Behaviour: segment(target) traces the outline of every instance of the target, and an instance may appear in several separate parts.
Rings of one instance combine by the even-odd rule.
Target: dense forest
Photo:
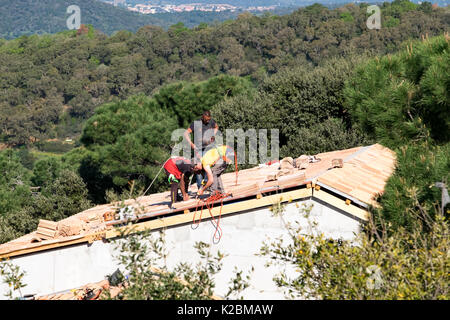
[[[160,13],[146,15],[133,12],[119,6],[117,7],[103,3],[98,0],[18,0],[12,1],[0,0],[0,38],[11,39],[25,35],[44,34],[50,34],[67,30],[66,22],[72,13],[66,13],[67,8],[72,5],[79,6],[81,13],[81,23],[91,25],[97,30],[109,35],[117,31],[124,30],[135,32],[140,28],[146,25],[159,26],[167,30],[171,25],[182,22],[188,28],[197,26],[202,23],[219,23],[236,17],[243,10],[218,12],[207,12],[203,11]],[[276,14],[283,14],[292,12],[294,8],[278,8],[270,11]]]
[[[26,145],[51,139],[78,138],[85,120],[92,116],[96,107],[116,99],[123,99],[139,93],[151,95],[164,85],[176,81],[202,81],[220,74],[250,78],[254,84],[260,82],[267,76],[274,74],[285,68],[293,68],[299,65],[318,66],[330,57],[344,57],[359,53],[382,54],[394,52],[404,40],[424,35],[433,36],[448,30],[450,22],[448,8],[433,8],[426,2],[419,6],[405,0],[382,4],[383,27],[379,30],[369,30],[366,26],[367,15],[366,4],[356,5],[351,4],[332,10],[316,4],[283,16],[268,15],[261,17],[245,14],[219,25],[203,25],[190,29],[181,24],[172,25],[167,31],[159,27],[146,26],[134,33],[122,31],[108,37],[91,26],[86,26],[77,31],[67,31],[53,35],[35,36],[25,36],[9,41],[0,40],[0,87],[2,91],[0,98],[0,142],[14,146]]]
[[[147,187],[172,149],[171,131],[185,127],[205,110],[211,109],[221,128],[279,128],[281,157],[323,152],[379,142],[398,152],[399,168],[386,187],[387,192],[379,200],[382,206],[374,211],[374,216],[388,217],[393,227],[411,225],[413,219],[409,212],[418,206],[430,210],[439,204],[440,190],[429,186],[438,181],[448,181],[449,79],[448,29],[449,22],[447,9],[431,7],[430,2],[419,5],[401,0],[382,4],[384,26],[379,30],[368,30],[365,26],[367,15],[365,5],[349,5],[333,10],[315,4],[288,15],[256,17],[248,14],[217,26],[204,25],[191,29],[178,24],[166,31],[158,27],[147,26],[134,33],[124,31],[108,37],[89,26],[53,35],[23,37],[0,43],[0,120],[1,130],[0,173],[0,242],[4,242],[35,229],[39,219],[59,220],[96,204],[105,203],[118,196],[134,196]],[[167,186],[161,177],[149,192],[165,190]],[[75,143],[64,143],[65,137],[72,137]],[[418,172],[414,179],[408,176],[410,171]]]

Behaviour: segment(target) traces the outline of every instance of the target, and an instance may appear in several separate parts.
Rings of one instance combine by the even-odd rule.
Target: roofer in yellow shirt
[[[233,149],[225,145],[219,145],[213,144],[208,149],[201,159],[200,158],[200,163],[196,164],[196,169],[203,169],[207,176],[207,183],[199,189],[197,195],[202,195],[210,186],[212,194],[216,191],[223,193],[225,192],[222,181],[221,177],[222,173],[226,170],[228,165],[232,160],[234,156],[234,152]]]

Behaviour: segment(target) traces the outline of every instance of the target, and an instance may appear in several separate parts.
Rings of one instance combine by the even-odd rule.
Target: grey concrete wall
[[[253,265],[254,270],[249,287],[242,294],[245,299],[285,299],[284,293],[272,281],[273,276],[284,269],[291,275],[295,277],[295,267],[286,265],[265,267],[268,257],[256,256],[265,241],[272,241],[280,237],[288,242],[289,236],[284,224],[296,221],[308,231],[308,221],[299,211],[301,206],[314,204],[308,220],[317,222],[319,231],[334,239],[341,238],[351,241],[359,231],[360,225],[358,221],[328,206],[311,200],[288,203],[283,214],[276,216],[267,208],[221,217],[220,225],[223,233],[219,243],[213,244],[214,227],[210,221],[203,220],[195,231],[190,224],[168,229],[164,232],[168,250],[167,265],[170,269],[180,262],[197,263],[200,259],[194,246],[195,242],[201,241],[212,245],[210,249],[213,254],[219,251],[228,255],[223,261],[223,268],[216,278],[216,294],[222,296],[226,294],[235,267],[247,273]],[[118,268],[116,244],[97,241],[90,245],[86,244],[37,253],[11,259],[14,263],[27,273],[23,281],[28,285],[22,290],[22,294],[47,294],[67,290],[93,282],[101,281]],[[4,299],[8,288],[5,284],[0,284],[0,299]],[[203,218],[208,217],[208,212],[204,210]]]

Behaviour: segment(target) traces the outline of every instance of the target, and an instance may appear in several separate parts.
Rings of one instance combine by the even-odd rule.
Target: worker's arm
[[[217,124],[218,123],[215,123],[214,131],[214,135],[215,137],[219,128]]]
[[[183,197],[183,201],[185,201],[189,200],[189,196],[187,192],[186,191],[187,188],[186,187],[185,174],[182,174],[181,176],[180,183],[180,187]]]
[[[207,178],[208,180],[205,186],[204,186],[199,190],[198,195],[202,195],[206,189],[210,187],[212,185],[213,181],[213,176],[212,171],[210,166],[205,166],[204,169],[207,175]]]
[[[190,135],[192,132],[191,128],[187,128],[189,129],[185,130],[184,135],[185,138],[193,149],[197,149],[196,148],[195,144],[191,141]]]

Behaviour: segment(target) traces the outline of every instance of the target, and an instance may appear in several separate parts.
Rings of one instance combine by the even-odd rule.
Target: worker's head
[[[201,119],[204,124],[207,124],[211,119],[211,115],[210,111],[206,110],[208,111],[204,111],[202,116]]]
[[[200,173],[203,169],[202,164],[200,160],[196,158],[194,158],[192,162],[192,166],[193,172],[197,174],[198,173]]]
[[[194,168],[194,172],[195,172],[197,173],[202,171],[203,170],[203,166],[202,166],[201,162],[200,162],[196,164]]]

